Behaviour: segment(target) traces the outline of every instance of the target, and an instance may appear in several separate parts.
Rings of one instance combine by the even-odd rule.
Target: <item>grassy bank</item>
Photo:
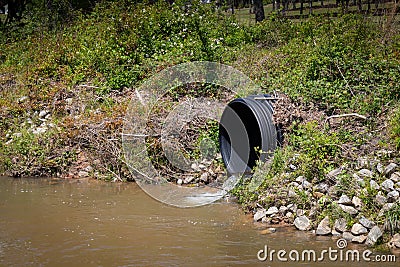
[[[379,191],[367,185],[355,187],[354,173],[364,168],[374,169],[373,179],[382,184],[387,177],[375,170],[378,164],[399,163],[400,135],[400,38],[398,17],[390,15],[377,19],[363,15],[349,14],[333,18],[317,16],[295,22],[276,15],[256,25],[239,24],[234,18],[207,5],[195,4],[186,8],[179,4],[169,6],[165,3],[150,5],[121,1],[99,3],[90,13],[83,14],[75,10],[71,19],[60,24],[26,18],[23,26],[16,25],[4,30],[0,46],[0,172],[7,175],[20,176],[44,175],[70,177],[92,177],[109,180],[132,180],[121,152],[121,131],[126,108],[135,88],[152,75],[165,68],[182,62],[208,60],[229,64],[240,70],[251,78],[267,92],[276,92],[279,96],[276,122],[284,131],[284,145],[276,151],[271,165],[259,167],[256,173],[265,182],[256,190],[248,190],[246,180],[233,192],[241,204],[250,211],[263,207],[288,205],[288,189],[295,193],[290,201],[308,214],[316,206],[315,222],[329,215],[332,221],[345,215],[350,226],[355,223],[355,217],[344,214],[335,203],[342,194],[360,197],[364,204],[360,213],[384,225],[385,220],[377,217],[381,208],[373,204]],[[299,177],[311,184],[311,190],[291,189],[280,185],[298,182]],[[334,195],[312,189],[323,183],[337,190]],[[216,127],[203,128],[197,136],[215,136]],[[200,95],[213,95],[205,89]]]

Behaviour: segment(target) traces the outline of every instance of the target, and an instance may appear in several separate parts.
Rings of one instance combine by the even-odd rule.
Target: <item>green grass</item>
[[[392,236],[400,230],[400,205],[399,203],[395,203],[394,205],[389,211],[385,212],[385,226],[390,233]]]
[[[398,109],[395,109],[391,118],[390,119],[390,134],[392,138],[397,149],[400,150],[400,108],[396,108]]]

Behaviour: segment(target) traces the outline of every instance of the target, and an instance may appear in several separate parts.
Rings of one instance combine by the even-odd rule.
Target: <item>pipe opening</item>
[[[229,103],[225,109],[222,115],[219,128],[219,135],[220,149],[223,160],[229,174],[242,173],[250,173],[256,165],[258,160],[265,160],[277,146],[277,134],[276,129],[272,121],[272,107],[268,101],[262,100],[255,100],[253,95],[249,97],[236,99]]]

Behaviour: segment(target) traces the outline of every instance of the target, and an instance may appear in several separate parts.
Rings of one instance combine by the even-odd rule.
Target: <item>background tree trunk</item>
[[[256,22],[260,22],[265,19],[265,15],[264,11],[263,2],[262,0],[254,0],[254,9]]]
[[[304,2],[304,0],[300,0],[300,14],[303,14]]]
[[[358,0],[357,3],[358,7],[358,11],[362,11],[362,0]]]

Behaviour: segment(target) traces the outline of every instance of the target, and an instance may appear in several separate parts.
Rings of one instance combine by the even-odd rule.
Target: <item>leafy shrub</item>
[[[294,125],[293,133],[289,138],[289,143],[292,148],[298,155],[296,159],[299,175],[304,175],[309,181],[314,180],[318,181],[325,178],[326,171],[335,164],[338,160],[341,150],[338,136],[334,133],[326,133],[321,130],[315,122],[311,122],[304,125]]]
[[[45,77],[53,79],[65,79],[72,84],[90,80],[96,83],[105,83],[111,89],[118,89],[125,86],[130,86],[144,78],[155,70],[158,65],[172,65],[182,62],[199,60],[222,61],[225,53],[251,39],[244,27],[238,25],[233,18],[218,13],[212,7],[195,2],[188,6],[183,2],[176,2],[170,5],[163,0],[153,5],[133,3],[129,1],[104,1],[96,6],[91,13],[85,15],[74,11],[73,22],[69,22],[70,26],[65,28],[55,27],[43,31],[47,27],[38,27],[34,29],[40,23],[30,16],[30,24],[17,30],[13,41],[2,45],[1,51],[5,51],[5,66],[22,68],[29,71],[33,79],[41,79]],[[19,42],[21,35],[25,38],[24,42]],[[47,21],[42,21],[43,25],[47,25]],[[62,5],[57,10],[63,11]],[[63,1],[55,1],[61,5]]]
[[[400,150],[400,108],[397,108],[394,113],[390,121],[390,127],[391,137],[393,138],[394,142],[395,145],[398,150]]]
[[[37,135],[26,129],[22,128],[19,133],[12,136],[9,142],[0,143],[0,162],[3,164],[0,167],[0,172],[9,174],[15,176],[51,175],[59,174],[67,169],[75,159],[75,152],[66,150],[62,146],[62,140],[57,137],[57,132],[53,130]]]
[[[280,25],[282,33],[288,33],[286,39],[282,37],[277,38],[282,40],[269,58],[278,58],[278,62],[273,60],[267,61],[268,77],[265,81],[265,86],[274,90],[280,90],[295,98],[300,97],[306,101],[317,103],[321,108],[326,109],[329,113],[335,110],[352,111],[373,114],[379,113],[387,101],[400,99],[399,86],[396,82],[400,77],[399,60],[395,53],[389,53],[388,49],[396,50],[398,45],[395,40],[391,46],[382,43],[384,32],[380,25],[359,15],[345,15],[345,16],[333,19],[318,17],[297,23],[281,21],[275,25]],[[267,25],[259,24],[254,27],[263,27]],[[277,39],[272,35],[264,38]]]

